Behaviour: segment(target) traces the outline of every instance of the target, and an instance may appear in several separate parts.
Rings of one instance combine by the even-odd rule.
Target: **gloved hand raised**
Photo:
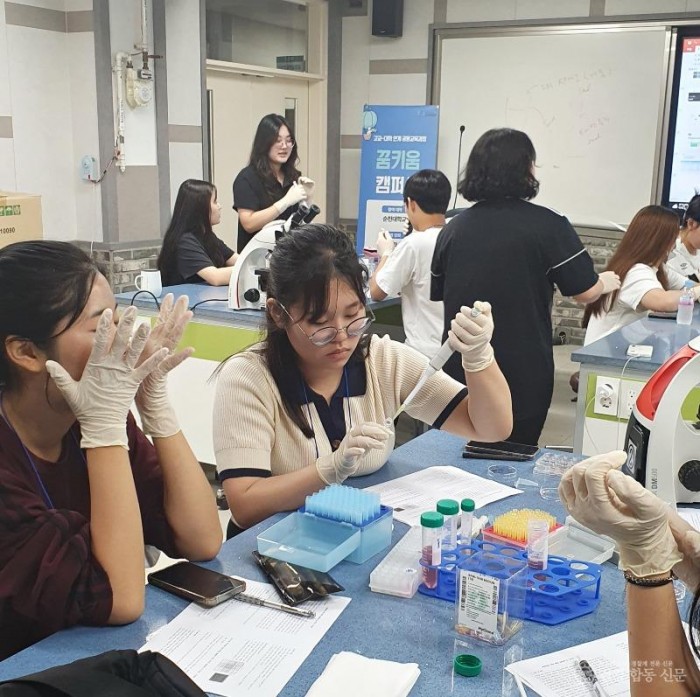
[[[315,182],[311,179],[304,176],[300,176],[297,182],[303,186],[307,195],[306,200],[311,206],[314,191],[315,187]]]
[[[563,475],[559,490],[560,498],[569,512],[577,521],[595,531],[609,536],[617,542],[620,555],[620,567],[639,577],[652,576],[670,571],[683,558],[674,540],[667,518],[668,507],[663,501],[618,469],[627,459],[625,451],[614,451],[609,453],[590,458],[574,466]]]
[[[168,293],[162,301],[159,315],[141,354],[140,363],[164,346],[168,351],[167,356],[142,382],[135,396],[136,405],[141,416],[143,433],[153,437],[164,438],[176,434],[181,428],[167,396],[167,374],[193,353],[193,348],[188,348],[173,354],[181,339],[185,328],[192,316],[192,312],[188,310],[188,296],[181,296],[175,304],[173,293]]]
[[[294,206],[307,198],[307,194],[306,190],[302,184],[295,182],[281,199],[273,204],[277,211],[280,215],[289,208]]]
[[[393,251],[396,245],[396,244],[388,231],[384,229],[380,229],[377,239],[377,251],[380,257],[389,256]]]
[[[372,449],[383,449],[391,434],[389,429],[377,423],[370,422],[353,427],[346,435],[334,453],[320,457],[316,461],[316,466],[320,477],[326,484],[341,483],[348,477],[356,473],[361,463],[361,459]]]
[[[621,282],[619,276],[613,271],[605,271],[599,274],[599,279],[603,286],[602,294],[607,294],[619,289],[621,286]]]
[[[158,365],[167,355],[167,348],[159,349],[139,366],[136,366],[149,335],[149,327],[143,324],[132,334],[137,311],[135,307],[129,307],[123,312],[116,330],[112,321],[113,311],[106,308],[98,322],[93,348],[79,381],[75,381],[61,365],[51,360],[46,362],[47,371],[54,381],[80,424],[82,448],[117,446],[128,448],[126,425],[127,414],[140,384]]]
[[[494,360],[494,353],[490,342],[494,327],[490,304],[486,302],[476,301],[473,308],[462,306],[459,312],[452,321],[448,336],[450,347],[462,355],[462,366],[466,372],[478,372],[490,366]]]

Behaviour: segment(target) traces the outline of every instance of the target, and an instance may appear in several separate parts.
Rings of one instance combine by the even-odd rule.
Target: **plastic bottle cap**
[[[437,511],[445,515],[456,515],[459,511],[459,505],[457,501],[449,499],[443,499],[438,501],[436,507]]]
[[[477,656],[468,654],[460,654],[454,658],[454,671],[460,675],[468,677],[473,677],[480,674],[482,667],[482,661]]]
[[[461,508],[463,511],[470,512],[475,510],[475,502],[471,499],[466,498],[468,499],[463,499],[461,502]]]
[[[444,524],[444,517],[441,513],[437,512],[430,511],[422,514],[421,517],[421,526],[431,528],[441,528]]]

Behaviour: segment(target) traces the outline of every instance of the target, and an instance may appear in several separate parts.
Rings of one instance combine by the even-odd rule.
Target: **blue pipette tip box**
[[[267,529],[257,537],[258,553],[321,571],[327,571],[344,559],[359,565],[391,544],[393,509],[379,504],[371,517],[360,525],[337,519],[347,516],[352,518],[357,511],[352,507],[357,499],[357,510],[365,510],[365,500],[375,495],[345,486],[333,485],[306,499],[315,512],[306,511],[303,507]],[[349,496],[351,500],[348,506],[334,508],[332,502],[339,496],[345,499]]]

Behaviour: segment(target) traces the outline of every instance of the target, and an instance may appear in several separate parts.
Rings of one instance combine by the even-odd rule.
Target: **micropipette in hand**
[[[429,362],[416,385],[399,407],[394,416],[393,421],[399,416],[412,401],[428,379],[443,367],[454,351],[449,344],[449,340],[446,340],[438,351]]]

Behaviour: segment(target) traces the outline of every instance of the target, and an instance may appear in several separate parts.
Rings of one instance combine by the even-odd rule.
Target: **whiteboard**
[[[524,34],[448,37],[442,39],[439,69],[440,134],[438,148],[438,165],[454,183],[456,177],[459,127],[465,125],[462,150],[462,171],[475,140],[489,128],[510,127],[527,132],[537,151],[536,175],[542,185],[535,202],[559,210],[575,223],[598,225],[608,223],[627,224],[638,209],[652,202],[654,175],[657,170],[657,141],[663,109],[669,38],[665,27],[553,33],[535,30]]]

